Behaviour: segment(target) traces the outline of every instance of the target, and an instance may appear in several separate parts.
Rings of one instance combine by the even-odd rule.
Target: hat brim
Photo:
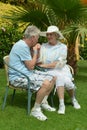
[[[46,34],[49,33],[53,33],[53,32],[42,31],[41,33],[40,31],[40,36],[46,37]],[[64,39],[64,37],[60,31],[59,31],[55,32],[55,33],[59,34],[59,39]]]
[[[42,31],[41,33],[40,31],[40,36],[46,37],[47,32],[46,31]]]

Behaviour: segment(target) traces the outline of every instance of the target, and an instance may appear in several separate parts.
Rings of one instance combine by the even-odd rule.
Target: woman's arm
[[[55,62],[54,62],[47,64],[38,63],[37,65],[44,68],[55,68],[56,65],[58,61],[57,61]]]

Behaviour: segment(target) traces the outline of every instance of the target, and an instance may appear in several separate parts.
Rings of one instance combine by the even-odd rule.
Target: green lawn
[[[66,112],[66,114],[64,115],[58,115],[57,112],[50,112],[44,111],[45,115],[47,115],[48,119],[47,121],[43,122],[40,121],[26,114],[27,96],[26,92],[17,92],[15,98],[13,107],[11,104],[11,100],[10,100],[12,93],[11,93],[12,91],[10,90],[8,97],[6,106],[4,111],[3,111],[0,109],[0,129],[3,130],[87,130],[87,61],[79,61],[78,66],[78,72],[76,76],[75,75],[75,80],[77,87],[77,98],[80,104],[81,104],[81,108],[80,110],[76,110],[71,106],[69,98],[66,92],[65,94]],[[0,107],[1,108],[5,91],[5,87],[6,83],[5,73],[4,69],[0,69]],[[56,96],[54,98],[55,102],[55,106],[58,110],[58,101]],[[32,102],[34,102],[34,97],[36,96],[33,96]]]

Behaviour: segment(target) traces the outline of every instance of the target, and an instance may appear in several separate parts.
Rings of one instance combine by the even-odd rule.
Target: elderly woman
[[[58,113],[61,114],[65,114],[65,110],[64,97],[64,89],[67,89],[71,98],[72,103],[75,109],[79,109],[81,108],[78,102],[75,97],[74,93],[75,87],[74,83],[72,81],[72,75],[68,66],[66,63],[67,63],[67,46],[59,41],[59,39],[60,39],[64,38],[60,31],[59,30],[56,26],[49,26],[47,30],[47,32],[42,32],[44,33],[40,35],[46,34],[47,39],[48,41],[47,43],[43,43],[40,50],[40,57],[38,63],[38,64],[40,67],[44,67],[46,69],[44,70],[48,72],[48,74],[49,74],[57,77],[56,82],[56,88],[59,99],[59,108]],[[47,103],[47,101],[46,101],[48,96],[46,96],[42,103],[46,102]]]

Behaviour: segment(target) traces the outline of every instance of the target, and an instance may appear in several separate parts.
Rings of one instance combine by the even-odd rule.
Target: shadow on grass
[[[27,109],[28,100],[28,96],[27,92],[18,92],[20,93],[16,92],[15,94],[13,102],[12,101],[12,92],[8,93],[6,104],[5,108],[7,106],[11,106],[15,107],[13,106],[17,107]],[[31,107],[32,107],[35,101],[35,94],[33,94],[32,98]],[[4,100],[4,94],[2,98],[2,104]]]
[[[87,83],[87,75],[82,74],[80,75],[81,74],[77,75],[75,80],[79,81],[84,82],[86,81]]]

